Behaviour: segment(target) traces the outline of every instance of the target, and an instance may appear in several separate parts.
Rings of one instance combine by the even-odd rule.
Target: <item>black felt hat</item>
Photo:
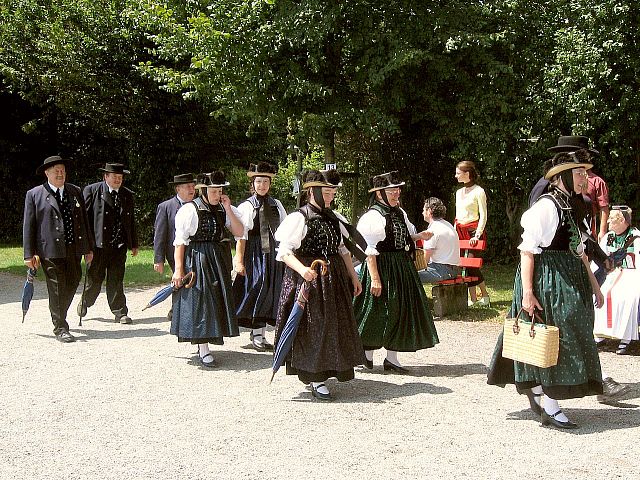
[[[393,171],[378,175],[371,178],[371,187],[368,192],[372,192],[389,188],[393,188],[405,185],[405,182],[400,180],[398,171]]]
[[[104,168],[100,168],[97,170],[107,173],[126,174],[130,174],[130,171],[129,171],[125,169],[123,164],[119,163],[106,163]]]
[[[302,177],[303,185],[303,190],[312,187],[322,187],[337,188],[342,186],[340,176],[337,170],[309,170],[303,173]]]
[[[47,169],[57,164],[68,165],[69,161],[59,156],[50,156],[45,159],[42,165],[38,166],[36,170],[36,174],[39,175],[43,174]]]
[[[195,183],[196,182],[196,178],[194,174],[192,173],[185,173],[187,174],[183,174],[175,175],[173,181],[168,182],[169,185],[175,186],[183,184],[191,183]]]
[[[247,174],[248,177],[255,177],[259,176],[273,178],[276,174],[276,167],[270,163],[264,162],[260,162],[257,164],[250,164]]]
[[[555,153],[568,152],[573,152],[581,149],[585,149],[594,155],[599,155],[598,151],[589,147],[589,138],[582,136],[560,136],[558,139],[557,145],[549,148],[547,150]]]
[[[201,188],[208,187],[215,188],[224,187],[230,185],[230,183],[226,181],[225,175],[223,171],[219,170],[209,173],[199,174],[197,180],[196,188]]]

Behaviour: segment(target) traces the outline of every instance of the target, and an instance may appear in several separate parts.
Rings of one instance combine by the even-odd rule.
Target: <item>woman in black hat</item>
[[[200,362],[205,367],[215,367],[213,356],[209,348],[209,343],[223,345],[223,337],[239,336],[238,326],[235,319],[231,288],[231,277],[232,263],[229,243],[224,241],[226,228],[237,237],[243,236],[244,230],[237,209],[231,205],[229,198],[223,194],[223,187],[229,186],[222,171],[199,175],[196,187],[201,192],[199,197],[181,207],[175,217],[175,269],[172,279],[173,286],[178,287],[187,272],[195,272],[195,283],[188,288],[182,288],[173,294],[173,312],[170,332],[178,337],[178,342],[190,342],[198,345]]]
[[[404,374],[408,371],[401,366],[396,352],[411,352],[432,347],[439,342],[431,314],[427,306],[425,292],[409,252],[414,251],[414,240],[431,238],[422,233],[418,233],[399,204],[402,182],[398,177],[398,171],[372,177],[370,209],[360,218],[357,228],[367,242],[367,259],[360,272],[360,278],[363,285],[364,294],[354,300],[354,307],[361,337],[366,353],[366,368],[373,369],[373,351],[383,347],[388,351],[384,362],[384,370]]]
[[[277,259],[287,264],[285,272],[276,325],[276,346],[300,290],[305,281],[312,284],[303,316],[287,360],[287,374],[297,374],[302,383],[311,384],[313,396],[321,400],[331,400],[325,381],[334,376],[339,382],[354,379],[354,367],[362,364],[365,358],[352,309],[352,297],[359,295],[362,288],[354,269],[349,251],[345,248],[343,238],[349,235],[343,224],[347,222],[344,217],[331,209],[331,204],[340,185],[340,177],[335,170],[326,171],[310,170],[303,174],[303,195],[300,202],[302,207],[287,216],[276,231],[275,238],[279,243]],[[310,265],[316,258],[328,261],[328,273],[320,276]]]
[[[546,165],[545,178],[551,182],[549,192],[543,195],[522,215],[521,224],[524,229],[520,246],[521,260],[515,279],[511,316],[516,316],[523,308],[531,317],[536,309],[547,323],[559,327],[561,336],[557,366],[541,368],[502,358],[502,337],[500,337],[489,368],[488,384],[502,385],[514,382],[518,391],[528,396],[532,411],[541,416],[542,424],[564,429],[578,428],[576,424],[569,421],[558,405],[558,400],[603,393],[603,382],[598,354],[593,335],[594,313],[593,294],[598,308],[603,304],[603,298],[596,280],[589,267],[584,250],[586,226],[581,195],[586,188],[587,179],[586,170],[592,165],[578,162],[574,153],[558,153]]]
[[[240,326],[252,329],[250,336],[253,347],[258,351],[273,350],[273,346],[267,342],[265,336],[266,324],[275,325],[278,303],[280,297],[284,267],[282,263],[276,261],[276,243],[274,233],[287,214],[281,202],[269,195],[272,180],[277,173],[274,166],[265,162],[250,165],[247,175],[250,179],[253,195],[237,206],[246,232],[236,243],[236,254],[234,258],[234,268],[237,274],[233,282],[233,289],[236,317]]]

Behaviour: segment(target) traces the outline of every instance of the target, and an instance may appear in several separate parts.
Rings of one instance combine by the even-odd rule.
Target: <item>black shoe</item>
[[[132,320],[128,315],[124,315],[116,319],[116,322],[120,321],[118,322],[121,324],[132,324]]]
[[[384,362],[383,363],[383,367],[384,371],[392,371],[399,374],[408,374],[409,370],[401,366],[395,364],[389,361],[385,358]]]
[[[267,341],[263,336],[263,340],[262,344],[265,350],[268,351],[272,351],[274,350],[274,346]]]
[[[365,356],[365,361],[363,364],[364,367],[371,370],[374,367],[373,360],[368,360]]]
[[[601,340],[596,342],[596,346],[599,351],[602,351],[606,349],[606,343],[607,343],[605,339],[603,339]]]
[[[76,338],[67,331],[63,331],[57,334],[56,335],[56,340],[63,343],[72,343],[76,341]]]
[[[203,356],[198,355],[200,360],[201,365],[206,368],[214,368],[216,365],[211,351]],[[210,362],[206,362],[204,361],[206,357],[211,357],[211,361]]]
[[[603,379],[603,394],[597,397],[599,402],[604,403],[614,401],[625,395],[629,390],[629,385],[622,385],[614,380],[610,377],[606,377],[608,378]]]
[[[533,393],[531,389],[528,389],[524,391],[527,396],[530,404],[531,411],[532,410],[536,415],[540,416],[541,415],[543,410],[538,402],[536,402],[536,399],[540,399],[542,396],[542,394],[537,394]]]
[[[250,338],[252,347],[257,351],[262,352],[268,350],[267,343],[264,338],[262,334],[255,334],[252,332],[250,332]],[[273,351],[273,346],[269,344],[271,348]]]
[[[322,382],[317,388],[312,385],[311,384],[312,390],[312,396],[320,400],[327,401],[331,401],[332,399],[330,393],[321,393],[316,389],[326,385]]]
[[[77,306],[77,313],[79,317],[83,318],[87,315],[87,311],[88,311],[87,307],[80,302],[79,302]]]
[[[616,353],[618,355],[628,355],[629,353],[629,349],[630,343],[625,343],[621,342],[618,346],[618,350],[617,348]]]
[[[561,411],[560,409],[555,413],[551,415],[547,414],[543,409],[541,416],[541,421],[542,425],[546,426],[550,425],[560,429],[574,429],[578,428],[578,425],[569,421],[565,422],[560,421],[555,418]]]

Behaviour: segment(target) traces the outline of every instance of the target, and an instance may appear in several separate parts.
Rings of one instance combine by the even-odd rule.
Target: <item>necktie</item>
[[[59,205],[61,206],[62,202],[62,199],[60,189],[56,189],[54,193],[54,195]]]
[[[123,242],[122,228],[121,211],[121,203],[120,203],[118,191],[112,190],[111,194],[113,199],[115,214],[113,229],[112,246],[119,247]]]

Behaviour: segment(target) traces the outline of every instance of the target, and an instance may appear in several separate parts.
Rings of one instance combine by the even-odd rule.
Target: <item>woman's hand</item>
[[[311,282],[317,278],[318,274],[315,270],[309,267],[303,267],[305,268],[301,269],[298,273],[303,277],[305,281]]]
[[[534,295],[532,290],[525,290],[523,293],[522,304],[522,308],[528,313],[530,317],[532,317],[536,309],[542,311],[542,308],[538,300]]]
[[[172,284],[174,288],[180,288],[182,279],[185,276],[184,269],[176,267],[176,269],[174,272],[172,276],[171,283]]]
[[[229,197],[227,196],[229,195],[221,194],[220,197],[220,202],[225,210],[229,210],[229,209],[231,206],[231,202]]]
[[[380,280],[379,278],[377,279],[373,279],[371,280],[371,284],[370,291],[373,296],[378,297],[381,295],[382,291],[382,285]]]
[[[470,238],[469,243],[471,247],[476,246],[479,240],[478,238],[474,236],[475,237]]]
[[[242,260],[236,257],[235,259],[234,257],[234,269],[237,274],[244,276],[246,275],[245,267]]]
[[[353,292],[354,297],[356,297],[362,293],[362,285],[357,275],[355,275],[350,278],[352,278]]]
[[[597,308],[601,308],[604,304],[604,297],[598,284],[595,284],[592,288],[594,296],[595,296],[594,303],[595,307]]]

